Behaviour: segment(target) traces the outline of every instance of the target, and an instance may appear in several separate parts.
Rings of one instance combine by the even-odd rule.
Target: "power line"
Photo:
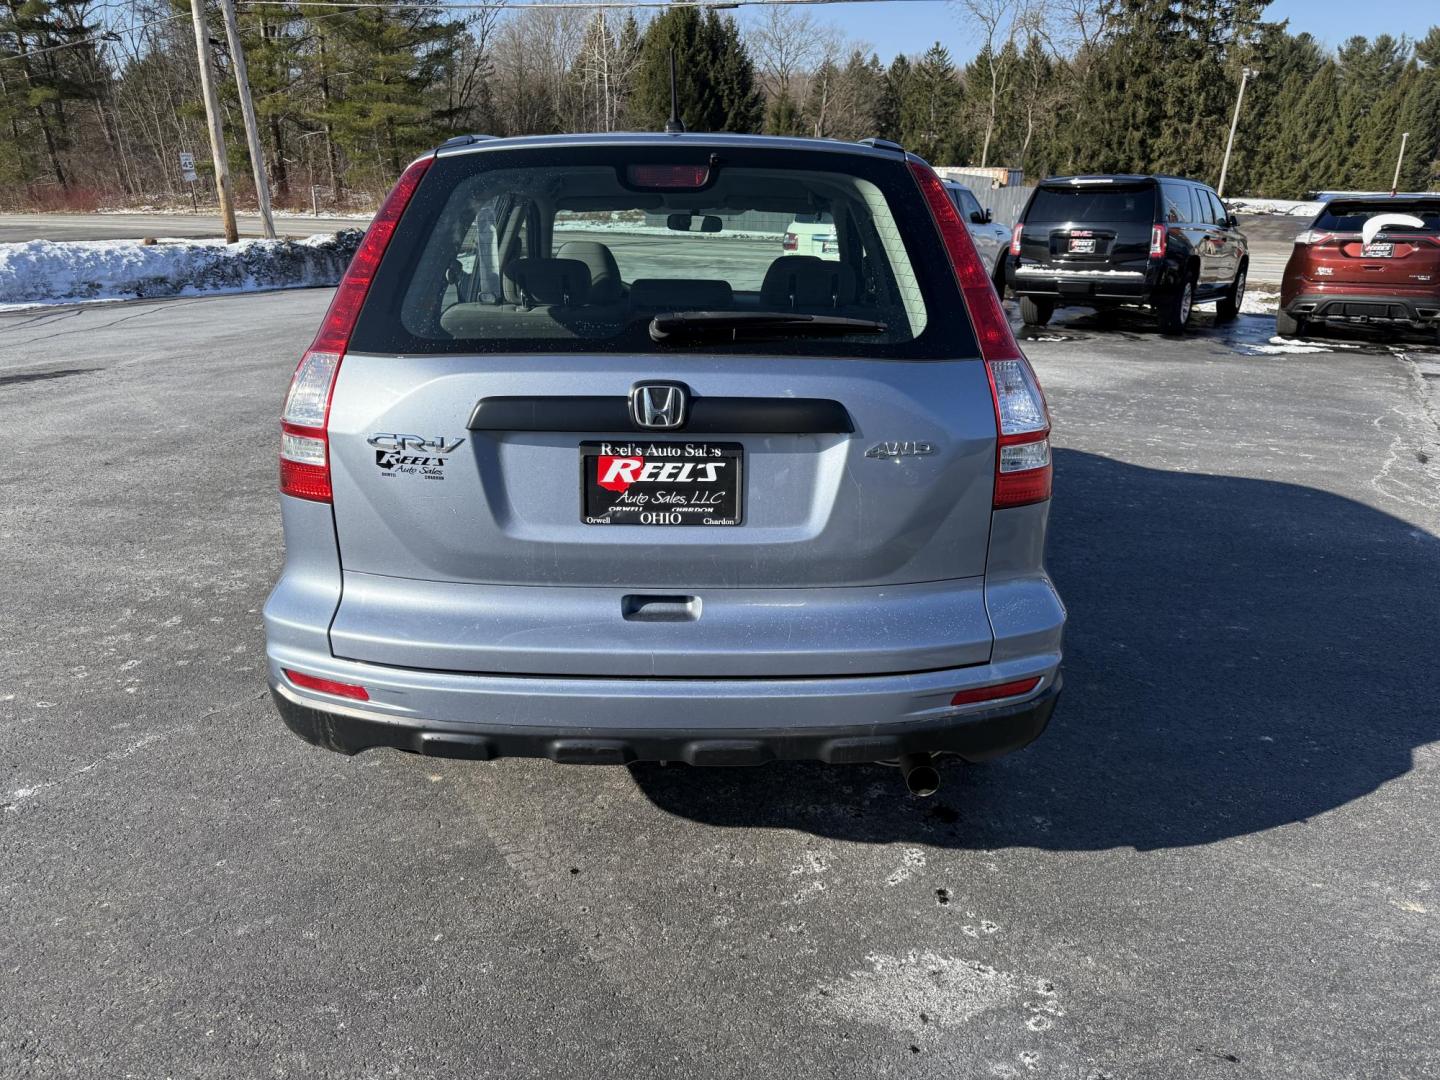
[[[189,11],[175,15],[146,21],[124,27],[109,29],[89,37],[0,57],[0,63],[24,59],[63,49],[70,48],[102,41],[118,41],[124,35],[128,35],[145,28],[191,17]]]

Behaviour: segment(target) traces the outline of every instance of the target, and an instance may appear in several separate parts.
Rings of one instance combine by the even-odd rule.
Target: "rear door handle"
[[[627,621],[656,622],[672,622],[695,621],[700,617],[701,601],[697,596],[672,595],[630,594],[622,597],[622,616]]]

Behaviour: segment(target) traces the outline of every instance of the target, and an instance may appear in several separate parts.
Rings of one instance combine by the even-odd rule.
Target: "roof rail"
[[[868,146],[878,149],[889,150],[904,154],[905,150],[900,144],[895,141],[873,137],[858,140],[858,144]]]
[[[498,137],[492,135],[478,134],[467,134],[456,136],[446,140],[440,144],[439,149],[468,145],[481,141],[491,140]]]

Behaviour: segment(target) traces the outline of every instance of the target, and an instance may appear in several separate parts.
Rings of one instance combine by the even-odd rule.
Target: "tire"
[[[1220,323],[1226,323],[1234,321],[1238,317],[1243,302],[1248,270],[1248,265],[1242,264],[1238,270],[1229,290],[1218,301],[1216,311],[1216,321]]]
[[[1054,301],[1023,296],[1020,299],[1020,310],[1023,322],[1029,326],[1044,326],[1049,322],[1053,314],[1054,308]]]
[[[1183,334],[1193,311],[1195,280],[1192,274],[1186,278],[1180,288],[1163,294],[1154,304],[1154,309],[1159,320],[1162,333],[1173,335]]]
[[[1302,321],[1281,310],[1275,316],[1275,327],[1277,335],[1283,337],[1297,337],[1302,335],[1304,326]]]

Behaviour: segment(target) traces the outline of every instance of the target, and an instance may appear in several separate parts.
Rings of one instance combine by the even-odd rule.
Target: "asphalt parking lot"
[[[1440,350],[1354,341],[1287,347],[1260,315],[1166,340],[1138,315],[1111,326],[1068,312],[1024,342],[1051,397],[1057,452],[1049,563],[1070,611],[1065,693],[1049,733],[1027,750],[982,768],[949,767],[935,799],[907,799],[893,769],[784,765],[729,771],[446,762],[380,752],[349,760],[307,746],[283,730],[266,697],[259,611],[282,559],[275,482],[279,399],[330,295],[319,290],[0,314],[0,407],[12,445],[0,482],[0,919],[0,1077],[833,1077],[1282,1078],[1415,1080],[1440,1074],[1440,796],[1440,433],[1433,396]]]

